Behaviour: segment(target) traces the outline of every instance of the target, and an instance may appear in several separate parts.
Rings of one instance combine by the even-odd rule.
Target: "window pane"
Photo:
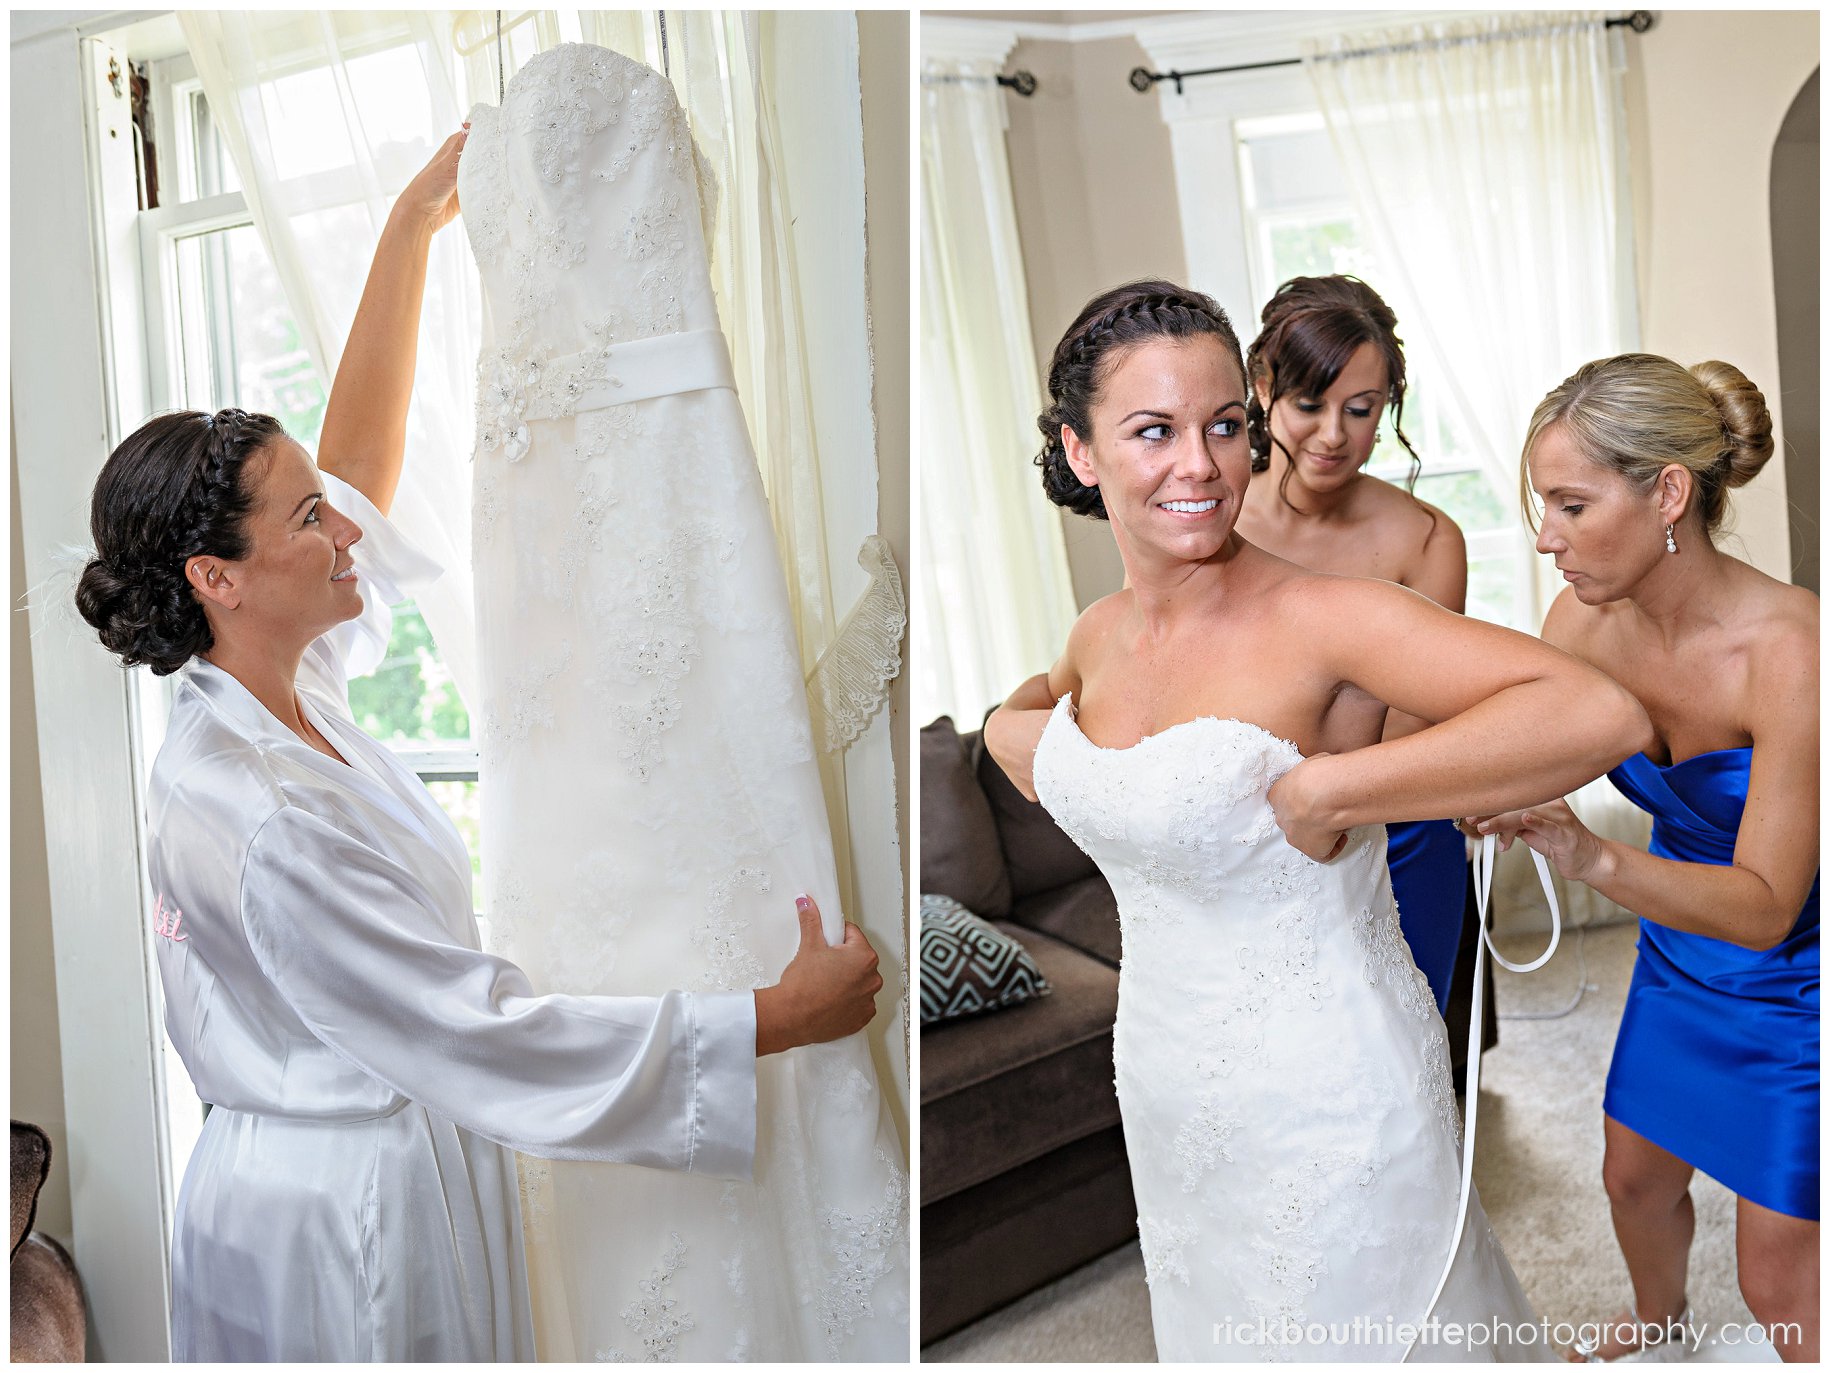
[[[195,198],[201,198],[242,190],[239,174],[215,126],[207,99],[201,89],[190,92],[190,124],[193,141],[191,152],[191,172]]]
[[[178,240],[179,313],[184,343],[182,391],[185,405],[210,410],[227,405],[277,416],[294,438],[309,448],[317,443],[327,397],[255,229],[249,225]]]
[[[1517,516],[1502,505],[1490,482],[1483,473],[1474,470],[1426,472],[1417,482],[1414,494],[1447,512],[1466,534],[1501,529],[1516,521]]]
[[[1375,268],[1370,253],[1361,246],[1358,232],[1350,218],[1328,217],[1268,225],[1271,288],[1296,276],[1346,274],[1364,277]]]
[[[350,684],[351,711],[358,723],[372,736],[386,743],[469,742],[470,722],[452,679],[437,653],[421,613],[409,602],[396,607],[386,659],[375,672]]]
[[[1515,551],[1507,551],[1489,556],[1470,557],[1467,608],[1467,615],[1534,634],[1538,626],[1525,623],[1521,614],[1520,561],[1522,554]]]
[[[428,789],[453,822],[464,839],[471,858],[474,879],[481,883],[480,845],[480,783],[476,781],[427,781]]]

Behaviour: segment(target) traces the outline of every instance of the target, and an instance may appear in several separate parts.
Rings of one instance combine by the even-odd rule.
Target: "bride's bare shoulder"
[[[1077,678],[1084,675],[1090,666],[1097,664],[1109,650],[1114,634],[1131,610],[1133,594],[1128,588],[1095,600],[1080,613],[1070,630],[1061,664]]]

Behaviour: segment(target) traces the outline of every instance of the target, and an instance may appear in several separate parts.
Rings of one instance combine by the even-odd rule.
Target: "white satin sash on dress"
[[[1533,961],[1522,964],[1511,963],[1494,946],[1488,926],[1489,903],[1497,850],[1495,834],[1486,834],[1474,858],[1476,900],[1481,939],[1477,947],[1470,1023],[1465,1096],[1466,1105],[1459,1204],[1447,1258],[1433,1293],[1400,1362],[1407,1362],[1421,1333],[1433,1313],[1451,1275],[1464,1235],[1473,1185],[1473,1164],[1477,1122],[1482,1032],[1484,1024],[1484,962],[1489,951],[1497,963],[1513,972],[1530,973],[1544,966],[1556,952],[1561,936],[1561,910],[1544,856],[1533,849],[1531,853],[1552,919],[1552,933],[1546,949]]]

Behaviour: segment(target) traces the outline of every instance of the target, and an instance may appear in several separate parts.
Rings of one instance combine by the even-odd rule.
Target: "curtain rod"
[[[1302,65],[1302,59],[1296,58],[1185,71],[1153,72],[1142,66],[1131,69],[1127,83],[1138,93],[1147,93],[1155,83],[1165,80],[1174,81],[1177,95],[1183,94],[1183,81],[1187,78]],[[1637,10],[1624,17],[1606,19],[1603,24],[1608,28],[1627,27],[1642,35],[1653,26],[1655,16],[1651,11]],[[1330,55],[1342,57],[1369,56],[1389,49],[1364,49]]]
[[[1011,89],[1020,96],[1028,98],[1034,95],[1038,87],[1037,78],[1027,70],[1021,70],[1011,75],[998,74],[995,78],[970,75],[924,75],[921,79],[922,85],[945,84],[983,84],[994,79],[997,85]]]

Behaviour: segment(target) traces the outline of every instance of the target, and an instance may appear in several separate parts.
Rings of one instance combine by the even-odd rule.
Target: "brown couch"
[[[922,892],[949,895],[1023,944],[1051,985],[1050,995],[1001,1010],[924,1028],[922,1035],[922,1343],[932,1342],[1134,1237],[1136,1221],[1113,1081],[1111,1032],[1116,1013],[1120,938],[1115,904],[1104,879],[1039,806],[1021,797],[986,753],[977,732],[961,736],[945,716],[922,731]]]

